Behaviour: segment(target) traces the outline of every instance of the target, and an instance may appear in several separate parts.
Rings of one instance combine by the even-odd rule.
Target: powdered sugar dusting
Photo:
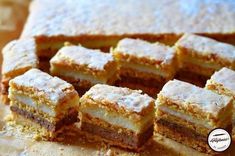
[[[183,106],[181,107],[187,108],[190,106],[194,106],[206,112],[208,112],[216,116],[217,116],[218,112],[229,104],[229,103],[231,99],[225,96],[221,95],[219,95],[213,92],[193,85],[185,82],[176,80],[172,80],[165,84],[162,90],[159,94],[172,100],[177,104]]]
[[[36,36],[72,36],[95,35],[113,35],[118,36],[127,35],[129,36],[141,34],[154,34],[152,35],[168,34],[197,33],[212,34],[228,34],[234,32],[235,22],[234,18],[235,16],[235,0],[153,0],[138,1],[134,0],[109,0],[48,0],[34,0],[30,8],[30,14],[21,37]]]
[[[172,60],[175,55],[175,50],[172,48],[165,45],[159,43],[155,43],[155,44],[144,41],[143,40],[126,38],[126,39],[121,40],[118,44],[117,48],[115,50],[116,52],[131,55],[133,55],[139,58],[149,58],[149,59],[163,62],[167,62],[171,60]]]
[[[215,81],[217,83],[221,84],[226,88],[230,90],[235,93],[235,71],[224,67],[225,68],[223,68],[217,72],[216,72],[212,75],[211,80]]]
[[[196,35],[192,34],[186,34],[178,41],[177,45],[194,50],[195,52],[200,54],[202,55],[206,55],[213,54],[220,57],[230,61],[231,62],[235,62],[235,46],[232,46],[232,45],[220,42],[217,41],[209,38]]]
[[[31,69],[24,74],[15,78],[10,81],[10,85],[12,83],[14,83],[20,86],[31,87],[38,91],[40,95],[41,94],[45,94],[49,100],[56,104],[62,99],[66,96],[66,94],[65,90],[72,87],[72,85],[63,80],[60,79],[56,77],[53,77],[48,74],[41,71],[37,69]]]
[[[104,53],[99,50],[86,49],[86,48],[79,46],[69,46],[61,48],[58,53],[52,58],[51,62],[54,62],[62,60],[70,60],[72,63],[80,65],[87,65],[88,69],[89,68],[100,70],[104,70],[106,64],[110,62],[114,61],[114,60],[111,54],[107,53]]]
[[[3,56],[2,73],[4,74],[12,71],[18,69],[28,67],[37,67],[38,63],[38,61],[36,53],[36,46],[35,41],[32,37],[28,39],[14,40],[8,43],[3,49],[2,54],[3,52]]]
[[[143,92],[139,90],[133,90],[126,88],[117,87],[106,85],[98,84],[94,86],[84,95],[91,97],[91,98],[96,101],[100,101],[109,102],[113,104],[117,104],[119,107],[123,107],[128,110],[136,112],[141,112],[142,110],[150,105],[150,103],[154,102],[154,99],[150,97],[146,94],[140,94]]]

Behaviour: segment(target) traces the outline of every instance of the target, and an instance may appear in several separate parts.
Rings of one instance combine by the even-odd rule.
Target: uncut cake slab
[[[64,41],[68,41],[74,43],[79,43],[86,47],[93,48],[99,48],[106,49],[117,44],[119,40],[125,37],[131,37],[138,38],[150,41],[158,41],[173,45],[183,33],[195,33],[211,37],[218,40],[235,44],[235,20],[235,1],[230,0],[226,1],[221,1],[207,0],[203,1],[197,0],[193,1],[181,0],[177,1],[171,0],[149,0],[143,1],[125,0],[117,0],[113,1],[105,0],[88,0],[74,1],[70,0],[66,1],[60,0],[36,0],[31,3],[29,16],[21,36],[22,38],[35,37],[38,45],[38,55],[44,59],[54,55],[55,51],[63,45]]]

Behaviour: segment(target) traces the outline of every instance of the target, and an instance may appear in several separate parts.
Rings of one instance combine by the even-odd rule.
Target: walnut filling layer
[[[182,134],[182,135],[186,137],[191,137],[189,138],[197,140],[199,141],[206,142],[206,137],[207,135],[204,136],[198,133],[197,132],[187,128],[187,127],[182,126],[168,121],[163,119],[158,120],[156,121],[157,125],[157,127],[160,125],[165,127],[169,127],[167,128],[174,130],[172,131],[177,131],[177,132]],[[165,132],[158,131],[156,132],[164,133]],[[158,128],[156,129],[158,130]],[[166,133],[165,135],[167,135]]]
[[[16,106],[10,106],[11,111],[16,113],[26,118],[27,119],[29,119],[34,122],[40,125],[48,130],[53,132],[58,130],[62,127],[66,125],[69,125],[77,121],[78,118],[77,117],[78,113],[77,110],[73,109],[68,110],[68,111],[67,115],[62,118],[56,122],[54,123],[52,123],[46,119],[43,118],[43,117],[35,115],[33,112],[30,112],[26,110],[23,110],[19,108]]]
[[[61,75],[62,76],[71,78],[77,80],[84,80],[88,81],[92,83],[92,85],[100,83],[100,84],[104,84],[108,82],[110,78],[111,79],[114,76],[116,71],[114,69],[112,72],[111,71],[107,77],[97,77],[90,75],[92,74],[87,74],[79,71],[75,71],[71,69],[71,70],[60,68],[55,67],[57,66],[52,65],[51,70],[52,73],[57,75]]]
[[[197,125],[208,128],[208,129],[212,129],[213,128],[212,125],[209,124],[208,121],[204,120],[201,120],[186,114],[182,113],[183,112],[178,112],[169,108],[165,106],[159,106],[158,109],[159,109],[163,112],[167,113],[173,116],[175,116],[182,119],[194,124]]]
[[[209,147],[207,143],[207,137],[209,133],[204,136],[188,128],[181,125],[170,122],[166,120],[157,120],[155,126],[155,132],[159,133],[162,135],[174,140],[183,144],[191,147],[195,149],[204,153],[211,153],[213,151]],[[229,125],[223,129],[227,130],[225,131],[231,132],[232,125]],[[212,154],[215,155],[215,153]]]
[[[174,140],[183,144],[191,147],[202,152],[208,152],[210,148],[208,147],[206,139],[207,139],[206,136],[203,136],[199,134],[194,131],[173,123],[169,122],[165,120],[158,120],[155,127],[155,132],[156,132],[166,137]]]
[[[132,133],[125,131],[116,131],[111,129],[105,128],[95,124],[91,123],[83,122],[81,126],[81,128],[82,130],[92,134],[92,135],[96,135],[101,137],[106,141],[112,144],[121,146],[122,147],[132,149],[136,149],[136,150],[140,147],[152,136],[153,132],[153,127],[152,125],[146,129],[147,130],[143,132],[138,134]]]
[[[139,120],[141,121],[137,122],[133,120],[129,117],[125,117],[115,112],[111,112],[106,110],[103,108],[97,108],[85,107],[81,107],[80,110],[82,113],[86,113],[91,116],[95,118],[98,118],[110,124],[128,129],[133,131],[137,133],[139,133],[143,131],[151,125],[152,125],[154,114],[154,110],[153,112],[149,112],[149,114],[141,119]]]

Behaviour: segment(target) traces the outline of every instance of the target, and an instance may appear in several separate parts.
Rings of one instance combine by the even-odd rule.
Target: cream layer
[[[139,133],[142,132],[151,126],[152,126],[154,115],[154,111],[149,113],[148,115],[144,117],[138,122],[131,120],[131,118],[125,117],[115,112],[109,112],[103,108],[96,108],[87,107],[83,108],[79,108],[82,113],[85,113],[95,118],[98,118],[110,124],[124,128],[134,131],[135,133]]]
[[[64,106],[60,108],[62,109],[53,109],[46,105],[42,104],[37,104],[39,103],[32,98],[25,95],[20,94],[16,93],[11,93],[11,91],[9,95],[10,99],[14,99],[21,103],[22,103],[35,109],[47,114],[52,117],[56,117],[58,114],[59,113],[66,114],[68,109],[71,108],[75,108],[79,105],[78,104],[79,99],[75,98],[72,99],[65,104],[67,105],[62,105]],[[59,110],[59,112],[55,111],[58,110]]]
[[[200,66],[204,68],[207,68],[217,70],[221,68],[221,65],[217,63],[213,62],[209,62],[204,60],[201,60],[194,58],[186,56],[185,55],[182,61],[187,63],[194,64],[198,66]]]
[[[199,126],[204,127],[208,129],[212,129],[215,128],[215,124],[214,126],[213,123],[205,119],[201,120],[199,119],[184,113],[171,109],[170,108],[165,106],[159,105],[158,108],[159,109],[163,112],[167,113],[173,116],[175,116],[189,122]],[[228,117],[229,117],[228,113],[224,115],[222,119],[221,117],[220,120],[225,122]]]
[[[148,66],[134,63],[128,62],[120,61],[121,68],[122,67],[126,68],[124,67],[130,68],[137,71],[147,73],[149,73],[162,76],[163,77],[167,77],[171,76],[172,73],[166,72],[160,69],[161,68],[157,68],[154,66]]]
[[[34,108],[35,109],[37,109],[49,115],[50,116],[54,116],[56,115],[55,111],[46,105],[39,105],[31,98],[24,95],[14,95],[14,99],[21,103],[22,103]]]
[[[71,70],[61,68],[61,67],[59,68],[54,65],[52,65],[51,68],[51,73],[54,74],[58,74],[58,75],[67,77],[79,80],[85,80],[91,82],[92,85],[97,84],[106,84],[110,78],[114,75],[116,71],[115,70],[111,70],[113,71],[108,73],[110,74],[106,77],[104,77],[100,78],[102,77],[97,78],[97,77],[90,75],[92,74],[87,74],[83,72],[77,71],[70,69]]]
[[[189,115],[185,114],[181,113],[183,112],[178,112],[174,110],[167,108],[169,107],[163,106],[158,106],[158,110],[159,108],[160,110],[173,116],[175,116],[182,119],[195,124],[195,125],[199,125],[203,127],[205,127],[209,129],[214,128],[205,120],[200,120],[193,117]]]

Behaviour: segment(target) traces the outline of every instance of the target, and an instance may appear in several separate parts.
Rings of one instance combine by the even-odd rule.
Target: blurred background
[[[0,0],[0,51],[1,51],[4,45],[11,40],[14,39],[18,38],[22,30],[23,26],[28,14],[28,7],[30,0]]]

